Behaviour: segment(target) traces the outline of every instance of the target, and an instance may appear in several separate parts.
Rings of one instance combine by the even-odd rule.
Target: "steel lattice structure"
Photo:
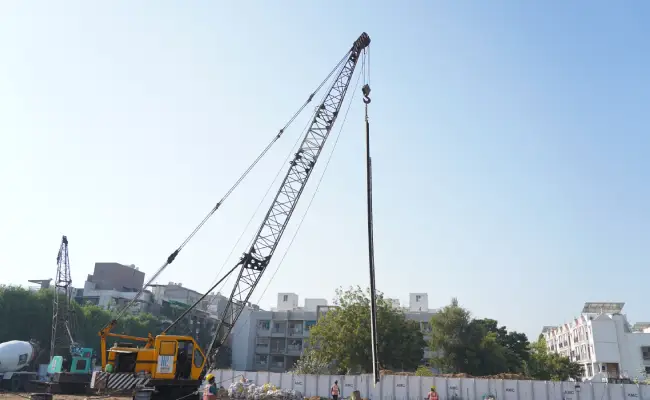
[[[253,291],[259,282],[275,251],[317,161],[339,113],[362,50],[370,44],[370,37],[364,32],[354,43],[347,57],[322,103],[317,107],[314,118],[290,164],[289,169],[272,204],[265,217],[248,252],[244,253],[238,264],[241,268],[227,305],[221,316],[214,339],[206,353],[212,366],[219,348],[227,339],[244,307],[248,302]]]
[[[56,350],[63,347],[67,349],[72,345],[71,326],[71,283],[72,283],[68,253],[68,240],[66,236],[63,236],[59,251],[57,257],[57,270],[53,298],[53,311],[51,337],[50,355],[50,359],[55,356]]]

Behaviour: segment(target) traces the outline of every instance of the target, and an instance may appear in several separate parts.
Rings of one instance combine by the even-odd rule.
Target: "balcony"
[[[286,350],[286,341],[283,339],[272,339],[270,343],[270,353],[275,354],[283,354]]]
[[[260,355],[262,356],[257,355],[259,356],[256,356],[254,365],[255,369],[261,370],[265,370],[268,369],[269,365],[268,360],[268,356]]]
[[[292,355],[299,355],[302,353],[303,347],[302,341],[298,340],[292,340],[287,346],[287,354]]]
[[[304,325],[301,324],[297,325],[290,325],[289,327],[288,336],[293,337],[302,337],[304,332],[303,330],[303,326]]]
[[[269,337],[271,333],[270,326],[270,321],[266,320],[259,320],[257,324],[257,328],[256,330],[257,336],[265,337]]]
[[[271,336],[274,337],[285,337],[287,334],[287,325],[284,323],[274,323],[272,328],[271,331]]]
[[[285,367],[285,361],[283,356],[272,356],[271,359],[269,366],[269,370],[273,372],[284,372],[286,368]]]

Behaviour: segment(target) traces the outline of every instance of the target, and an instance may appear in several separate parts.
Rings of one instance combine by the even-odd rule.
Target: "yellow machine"
[[[138,386],[155,388],[156,392],[166,397],[194,392],[200,384],[200,377],[206,360],[204,354],[195,340],[190,336],[184,336],[160,334],[154,338],[150,333],[148,338],[130,336],[111,332],[118,321],[114,320],[99,332],[101,351],[102,373],[95,373],[91,386],[96,389],[119,390],[128,390]],[[132,343],[119,342],[107,349],[107,341],[109,337],[128,340]],[[137,346],[138,341],[144,345]]]

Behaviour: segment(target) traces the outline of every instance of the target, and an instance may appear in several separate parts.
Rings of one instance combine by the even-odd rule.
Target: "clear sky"
[[[476,315],[492,317],[511,328],[536,336],[543,325],[558,324],[578,315],[584,301],[625,301],[632,321],[648,320],[646,276],[650,249],[650,134],[648,130],[650,99],[650,2],[412,1],[406,2],[223,2],[219,1],[7,2],[0,3],[0,262],[2,283],[27,284],[26,280],[55,277],[56,255],[62,234],[68,235],[74,285],[80,287],[96,261],[117,261],[152,274],[197,224],[364,30],[371,36],[371,73],[377,284],[382,291],[407,303],[409,292],[429,292],[430,308],[444,306],[454,295]],[[266,308],[274,304],[277,291],[296,292],[302,297],[333,297],[335,287],[368,283],[365,214],[363,107],[358,91],[315,200],[275,277],[270,280],[312,196],[334,141],[328,144],[275,258],[252,299]],[[270,203],[267,197],[229,261],[227,257],[308,120],[305,113],[158,281],[177,281],[200,291],[207,289],[223,265],[236,263]]]

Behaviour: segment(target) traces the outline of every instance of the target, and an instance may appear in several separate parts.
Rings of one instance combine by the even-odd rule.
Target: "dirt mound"
[[[434,377],[451,378],[465,378],[488,379],[493,379],[516,380],[530,380],[530,378],[526,376],[521,374],[511,373],[501,373],[493,375],[483,376],[473,376],[469,374],[465,373],[449,373],[447,374],[435,374]],[[415,372],[397,372],[390,370],[381,370],[380,373],[381,376],[389,375],[400,376],[415,376]],[[315,399],[309,399],[312,400],[317,400]]]
[[[516,380],[530,380],[530,378],[522,374],[512,373],[499,373],[499,374],[488,376],[481,377],[479,378],[488,379],[497,379]]]
[[[473,376],[466,373],[453,373],[449,374],[443,374],[435,375],[435,376],[447,378],[474,378]]]

